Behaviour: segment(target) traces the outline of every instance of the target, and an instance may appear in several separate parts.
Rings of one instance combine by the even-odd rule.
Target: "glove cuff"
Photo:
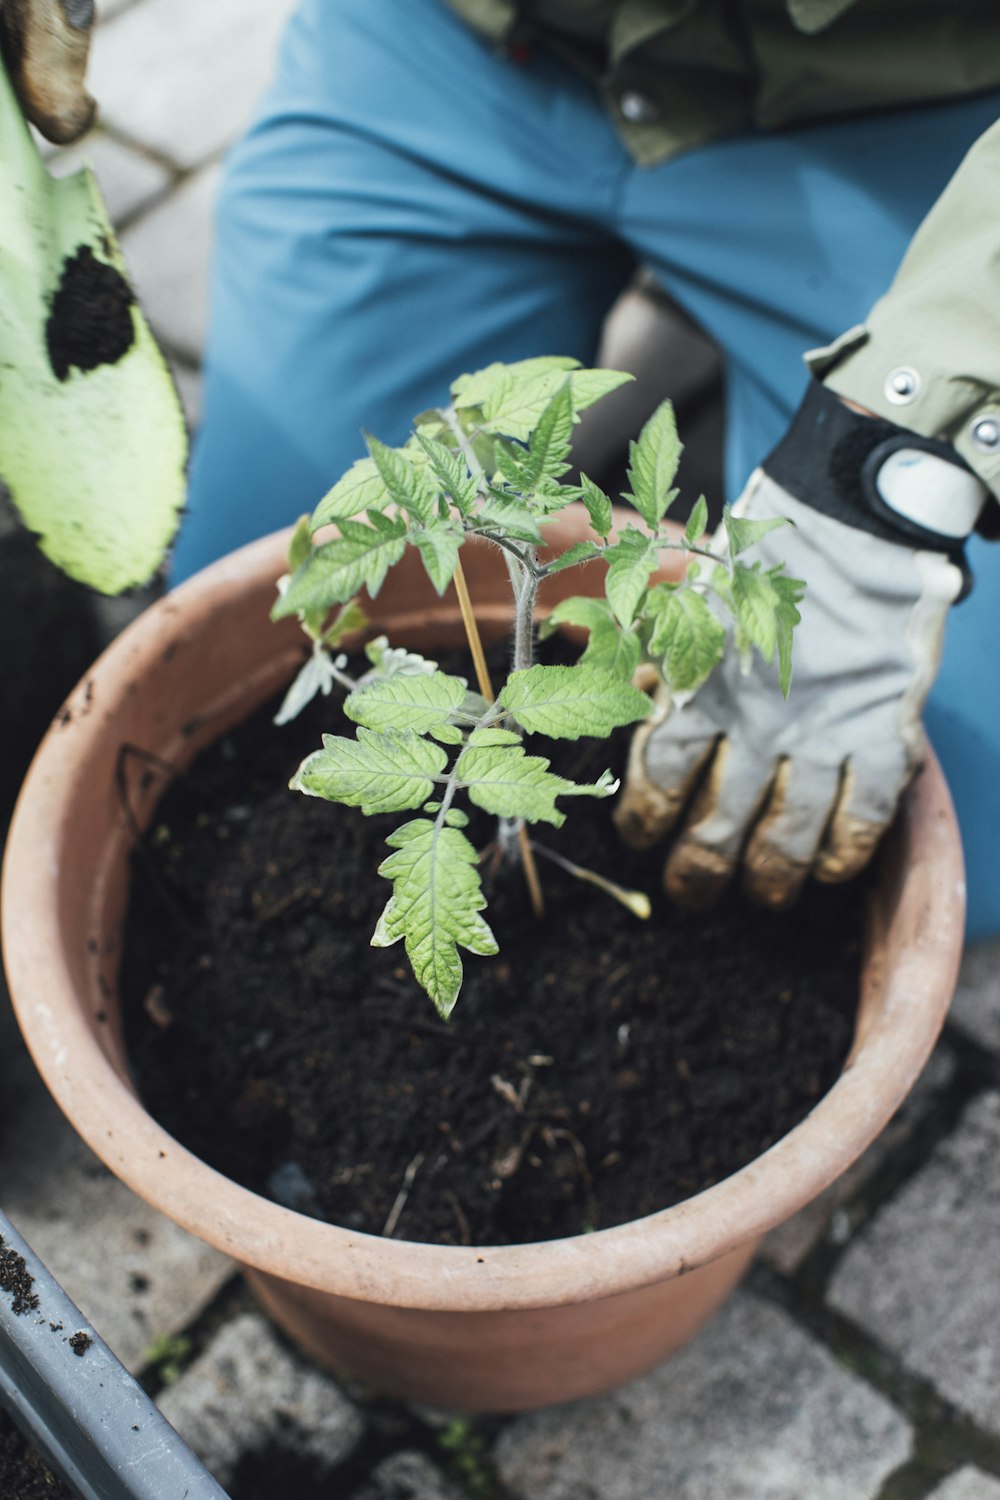
[[[768,475],[801,502],[843,523],[902,546],[945,553],[968,577],[964,554],[964,538],[929,529],[888,506],[878,488],[878,473],[893,455],[905,449],[929,454],[971,475],[971,471],[951,444],[921,436],[880,417],[864,415],[847,407],[833,391],[813,381],[786,435],[761,466]]]

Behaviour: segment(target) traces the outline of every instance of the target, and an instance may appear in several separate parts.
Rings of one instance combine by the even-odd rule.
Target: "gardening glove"
[[[672,704],[664,690],[660,713],[637,731],[616,822],[629,843],[650,847],[687,811],[665,869],[664,886],[682,905],[709,906],[741,862],[748,895],[771,908],[791,904],[809,874],[829,883],[849,879],[866,865],[924,751],[920,714],[938,666],[947,609],[968,588],[962,543],[974,527],[988,493],[951,447],[850,408],[819,384],[812,386],[785,439],[752,477],[734,510],[752,520],[784,516],[795,524],[766,534],[754,550],[764,569],[783,561],[789,574],[807,582],[794,642],[794,679],[788,700],[779,691],[776,666],[731,652],[691,700]]]
[[[91,30],[95,15],[94,0],[0,0],[0,50],[25,116],[51,141],[62,145],[76,139],[85,132],[94,118],[95,104],[84,85]]]

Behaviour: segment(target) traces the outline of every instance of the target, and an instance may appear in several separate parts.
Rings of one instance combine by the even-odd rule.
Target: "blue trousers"
[[[722,349],[726,375],[726,482],[730,499],[783,432],[807,384],[801,354],[860,321],[887,287],[910,238],[975,138],[1000,114],[1000,95],[765,134],[749,132],[707,145],[657,168],[633,164],[590,85],[544,53],[523,66],[498,57],[436,0],[303,0],[286,33],[274,82],[252,129],[230,157],[220,200],[203,421],[193,457],[189,509],[174,556],[174,580],[307,511],[363,450],[362,427],[390,443],[404,441],[412,415],[445,399],[452,377],[490,362],[558,352],[592,362],[602,320],[638,260],[648,266]],[[978,586],[952,614],[944,663],[925,718],[958,804],[970,874],[970,935],[1000,933],[1000,678],[993,645],[1000,622],[1000,554],[975,540],[969,550]]]

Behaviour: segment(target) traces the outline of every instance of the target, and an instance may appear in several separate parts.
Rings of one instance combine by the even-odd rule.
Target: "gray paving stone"
[[[2,1042],[3,1129],[0,1135],[0,1202],[16,1227],[127,1367],[140,1369],[153,1338],[177,1331],[197,1315],[233,1273],[232,1262],[174,1225],[113,1177],[75,1134],[44,1089],[15,1031],[5,1004],[0,1035]]]
[[[276,44],[296,0],[171,0],[141,0],[101,26],[94,38],[87,84],[99,102],[101,118],[114,129],[184,167],[196,166],[218,153],[241,133],[271,75]]]
[[[768,1236],[761,1250],[762,1259],[784,1274],[792,1274],[824,1235],[840,1242],[849,1238],[853,1229],[849,1205],[851,1199],[898,1148],[908,1140],[933,1103],[950,1082],[955,1070],[955,1058],[944,1043],[933,1054],[912,1093],[872,1146],[824,1193]]]
[[[407,1451],[395,1454],[378,1465],[367,1484],[353,1496],[353,1500],[461,1500],[460,1492],[447,1481],[429,1460],[420,1453]]]
[[[927,1165],[866,1227],[840,1263],[829,1290],[830,1305],[850,1317],[963,1410],[1000,1436],[1000,1253],[1000,1093],[990,1092],[972,1101],[958,1127],[937,1147]]]
[[[194,363],[198,363],[205,333],[208,273],[213,231],[213,213],[220,175],[219,167],[209,167],[188,179],[162,203],[136,222],[122,235],[122,247],[131,278],[144,309],[159,337]]]
[[[123,145],[100,130],[92,130],[82,140],[53,154],[46,165],[55,177],[68,175],[88,164],[96,175],[111,221],[117,225],[163,191],[170,183],[170,175],[162,165],[139,152]]]
[[[913,1435],[907,1421],[877,1393],[845,1369],[785,1314],[748,1293],[738,1293],[687,1350],[658,1370],[613,1395],[521,1417],[501,1435],[496,1454],[501,1481],[522,1500],[625,1500],[666,1495],[675,1500],[823,1500],[874,1500],[886,1476],[910,1455]]]
[[[985,1047],[1000,1052],[1000,941],[991,941],[970,946],[964,957],[950,1018],[964,1031]]]
[[[363,1419],[332,1379],[293,1357],[279,1342],[270,1325],[258,1314],[245,1313],[223,1326],[203,1355],[157,1399],[162,1412],[225,1487],[238,1460],[274,1444],[311,1458],[328,1468],[348,1457],[363,1434]]]
[[[985,1474],[981,1470],[971,1467],[965,1467],[952,1475],[941,1485],[935,1488],[927,1500],[1000,1500],[1000,1481]]]

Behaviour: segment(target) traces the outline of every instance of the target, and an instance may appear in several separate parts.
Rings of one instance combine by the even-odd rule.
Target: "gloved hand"
[[[0,50],[25,116],[51,141],[62,145],[80,137],[92,122],[96,106],[84,86],[91,29],[95,18],[94,0],[0,0]]]
[[[826,882],[845,881],[863,868],[894,813],[899,796],[922,759],[921,710],[937,670],[948,607],[961,595],[967,579],[961,543],[973,528],[988,492],[951,448],[852,409],[823,387],[813,385],[784,441],[751,479],[735,510],[748,518],[787,517],[795,524],[767,534],[754,550],[764,569],[780,561],[807,586],[794,643],[794,673],[788,700],[779,692],[776,670],[755,657],[747,670],[733,650],[689,702],[671,706],[637,730],[616,821],[627,841],[646,848],[661,838],[692,802],[666,866],[665,887],[682,905],[710,905],[742,861],[749,896],[773,908],[792,903],[809,873]]]

